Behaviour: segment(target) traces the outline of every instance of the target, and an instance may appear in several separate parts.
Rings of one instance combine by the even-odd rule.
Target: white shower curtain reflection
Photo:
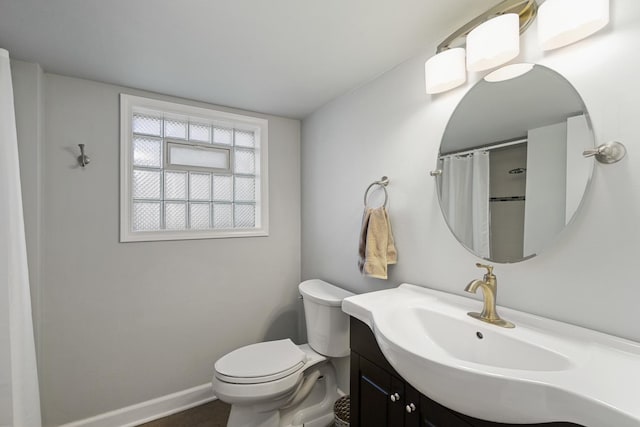
[[[489,190],[489,153],[485,151],[474,151],[473,153],[460,157],[453,155],[444,157],[442,167],[441,203],[447,223],[459,240],[476,254],[484,258],[489,258],[490,254]]]
[[[13,92],[8,51],[0,48],[0,201],[0,284],[0,427],[41,427],[39,394],[28,273],[18,154]]]

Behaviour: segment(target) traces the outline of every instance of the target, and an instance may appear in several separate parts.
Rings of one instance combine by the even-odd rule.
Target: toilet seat
[[[226,376],[218,372],[218,368],[225,368],[216,363],[216,371],[213,376],[212,383],[217,397],[221,400],[228,403],[244,405],[249,404],[263,404],[270,401],[269,405],[280,405],[278,399],[289,400],[290,394],[294,392],[303,380],[306,371],[325,362],[328,358],[316,352],[307,344],[297,346],[293,345],[304,354],[304,359],[303,366],[296,371],[279,379],[260,383],[240,382],[238,381],[262,379],[263,377],[249,379],[242,377],[229,377],[229,380],[222,378]],[[266,343],[259,343],[251,346],[259,346]],[[259,354],[260,358],[265,354]]]
[[[222,381],[234,384],[260,384],[275,381],[286,377],[300,370],[304,367],[307,358],[305,353],[289,339],[263,342],[242,347],[220,358],[215,364],[215,376]]]

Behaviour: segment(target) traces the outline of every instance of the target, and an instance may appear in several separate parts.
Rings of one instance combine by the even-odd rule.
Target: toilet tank
[[[299,290],[303,298],[304,310],[305,314],[308,342],[312,349],[323,355],[331,357],[343,357],[349,355],[350,351],[349,336],[349,316],[342,311],[341,304],[343,299],[355,294],[318,279],[313,279],[300,283]]]

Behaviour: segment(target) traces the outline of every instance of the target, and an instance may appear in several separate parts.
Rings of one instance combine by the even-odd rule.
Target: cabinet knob
[[[411,413],[415,411],[416,409],[414,403],[409,403],[411,404],[406,405],[406,409],[407,413]]]
[[[390,395],[390,400],[393,402],[399,401],[400,399],[400,395],[398,393],[394,393]]]

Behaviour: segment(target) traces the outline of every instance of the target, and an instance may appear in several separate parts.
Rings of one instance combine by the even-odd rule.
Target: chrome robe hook
[[[77,159],[80,166],[84,168],[84,167],[90,163],[90,157],[86,155],[84,150],[85,144],[78,144],[81,153],[79,157]]]

